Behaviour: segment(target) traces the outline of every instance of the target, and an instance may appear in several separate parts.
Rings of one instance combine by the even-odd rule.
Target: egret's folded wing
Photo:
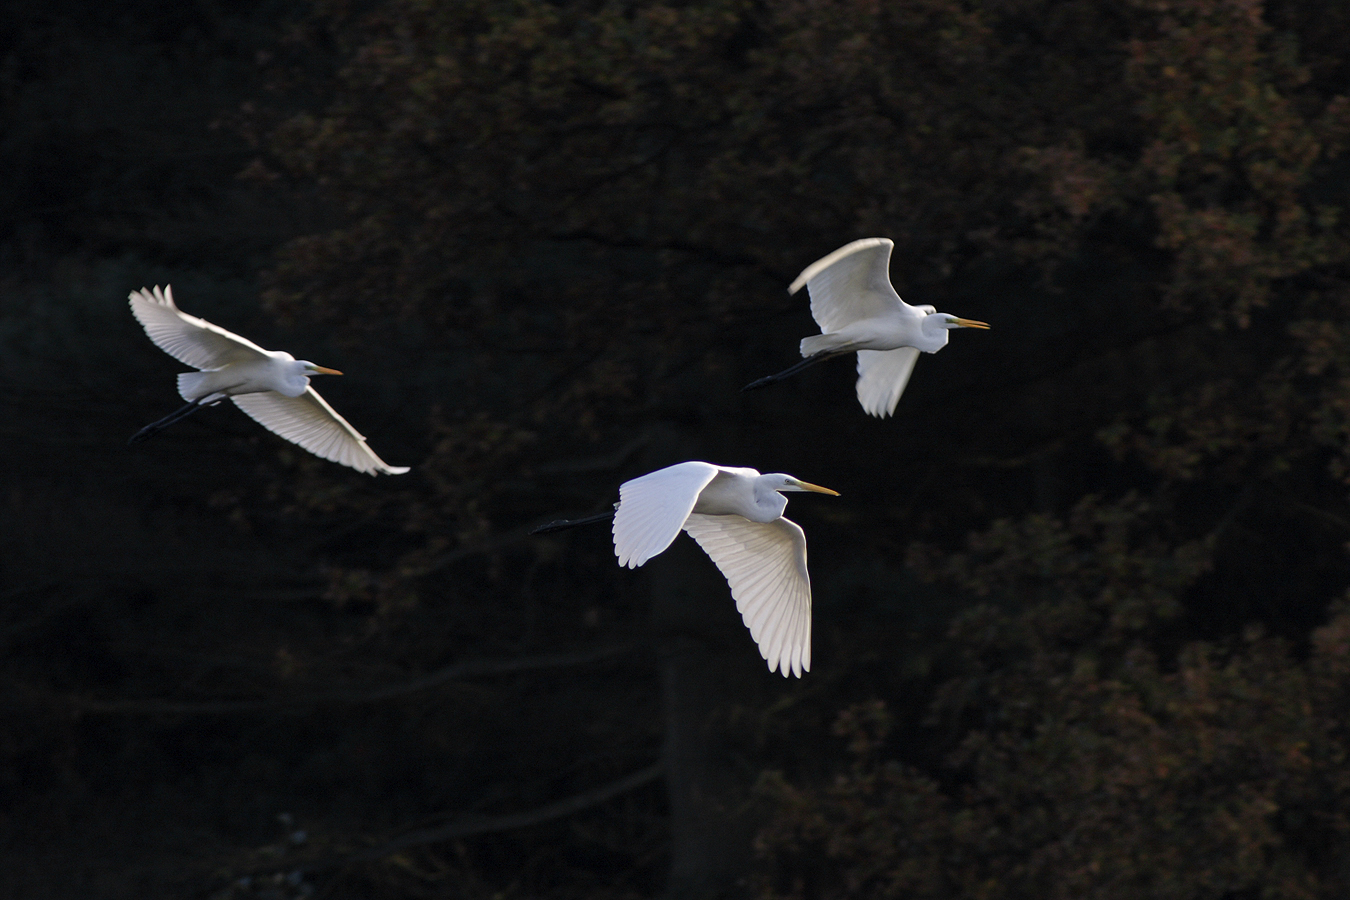
[[[804,285],[808,287],[811,300],[811,313],[823,332],[834,332],[853,322],[876,317],[896,309],[901,301],[889,280],[889,263],[893,242],[885,238],[867,238],[847,244],[807,267],[789,287],[789,293],[795,293]]]
[[[348,466],[365,473],[400,474],[408,472],[408,467],[397,467],[386,464],[369,448],[364,437],[336,412],[310,387],[301,396],[293,398],[271,391],[235,395],[230,398],[240,409],[270,431],[322,458]]]
[[[863,409],[869,414],[883,418],[892,414],[909,379],[920,351],[910,346],[886,351],[858,351],[857,367],[859,376],[856,386],[857,395]]]
[[[131,310],[150,338],[157,346],[180,361],[198,369],[216,369],[228,364],[267,355],[267,351],[248,340],[199,318],[184,313],[175,306],[169,286],[162,290],[157,286],[151,290],[143,289],[131,292],[129,299]]]
[[[620,503],[613,522],[615,552],[621,566],[636,567],[665,550],[677,536],[691,513],[701,491],[718,474],[718,467],[708,463],[691,461],[664,468],[624,483],[620,488]]]
[[[810,668],[811,598],[804,531],[796,524],[782,517],[768,523],[757,523],[738,516],[714,516],[692,514],[684,527],[716,564],[727,579],[738,608],[771,672],[778,668],[785,677],[790,673],[799,676]]]

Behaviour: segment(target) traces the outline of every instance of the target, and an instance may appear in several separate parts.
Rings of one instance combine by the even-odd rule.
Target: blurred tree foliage
[[[301,894],[320,876],[327,897],[728,895],[778,897],[973,896],[1344,897],[1350,884],[1347,805],[1350,487],[1350,234],[1350,11],[1335,4],[1244,0],[691,0],[658,4],[593,0],[318,0],[266,52],[275,94],[220,117],[255,142],[196,152],[202,108],[248,81],[268,4],[242,23],[211,2],[180,8],[178,17],[42,15],[5,49],[0,95],[18,123],[0,145],[22,174],[0,191],[6,260],[39,270],[42,246],[118,257],[148,251],[162,271],[223,251],[237,269],[294,233],[264,277],[271,310],[351,343],[423,456],[403,479],[360,480],[284,448],[245,486],[200,440],[177,469],[180,497],[202,491],[197,459],[210,474],[212,512],[275,550],[276,573],[257,563],[257,546],[221,562],[216,590],[62,588],[63,557],[9,534],[14,562],[51,558],[52,580],[7,596],[36,599],[7,624],[5,790],[54,837],[102,805],[229,831],[233,845],[163,849],[162,867],[216,897]],[[767,676],[707,560],[676,547],[638,574],[617,570],[604,532],[529,540],[531,524],[606,508],[623,478],[688,457],[790,472],[843,491],[839,501],[792,505],[812,540],[817,670],[798,684]],[[863,417],[842,362],[757,395],[737,388],[788,363],[811,326],[804,300],[782,289],[803,266],[850,239],[893,237],[893,278],[904,297],[994,324],[922,362],[894,420]],[[63,105],[73,57],[86,72],[124,71],[141,114],[88,100],[84,120]],[[83,25],[138,36],[136,56],[50,52]],[[169,540],[176,518],[159,516],[167,582],[226,546]],[[138,80],[158,60],[167,84],[204,70],[214,87],[161,104]],[[305,837],[243,839],[281,798],[295,804]],[[40,342],[23,310],[4,319],[7,348]],[[252,186],[200,187],[251,158]],[[10,510],[38,509],[50,488],[9,489]],[[162,147],[130,127],[169,109]],[[281,584],[293,558],[320,562],[294,584]],[[275,447],[241,423],[234,447]],[[148,525],[116,525],[132,547]],[[107,818],[108,841],[138,827]],[[160,798],[193,798],[196,819]]]
[[[857,486],[833,536],[862,557],[908,549],[911,568],[944,591],[975,600],[916,666],[897,665],[876,637],[837,632],[821,695],[787,716],[801,729],[832,704],[879,695],[924,718],[889,739],[880,702],[853,707],[838,721],[853,761],[834,775],[828,756],[759,756],[754,765],[792,769],[767,780],[773,823],[759,837],[764,896],[1343,896],[1347,885],[1345,613],[1327,608],[1346,589],[1350,461],[1350,303],[1346,224],[1350,12],[1316,3],[1243,0],[915,0],[721,0],[660,4],[496,0],[319,2],[310,28],[336,43],[342,60],[325,107],[281,123],[269,144],[271,169],[321,184],[342,210],[340,227],[290,243],[273,273],[269,301],[284,314],[355,322],[383,315],[419,323],[462,354],[426,468],[433,488],[412,501],[413,561],[570,500],[539,462],[620,445],[655,420],[711,447],[763,452],[789,445],[818,480],[847,465]],[[876,234],[894,237],[899,286],[994,322],[998,349],[947,350],[986,360],[978,375],[942,375],[988,400],[976,418],[922,366],[908,397],[912,440],[902,452],[878,422],[858,429],[848,393],[787,387],[755,407],[727,391],[790,356],[804,319],[775,292],[804,264],[849,239]],[[633,467],[620,460],[569,497],[600,496]],[[863,485],[920,478],[912,496]],[[794,421],[780,406],[795,402],[811,414]]]

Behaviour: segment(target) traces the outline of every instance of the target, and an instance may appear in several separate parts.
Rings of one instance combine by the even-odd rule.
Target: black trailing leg
[[[823,350],[803,359],[794,365],[778,373],[761,378],[743,387],[742,392],[758,389],[776,383],[794,375],[809,367],[826,360],[853,352],[852,350]]]
[[[579,519],[565,520],[557,520],[537,527],[531,530],[529,534],[544,534],[580,526],[608,521],[613,519],[615,512],[611,511],[605,513]]]
[[[205,406],[215,405],[215,403],[202,403],[203,397],[186,404],[171,414],[144,427],[134,434],[129,440],[129,445],[137,444],[146,440],[173,424],[185,418]]]

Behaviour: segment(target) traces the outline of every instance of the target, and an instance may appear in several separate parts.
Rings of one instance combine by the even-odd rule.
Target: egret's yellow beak
[[[959,327],[986,329],[991,328],[988,324],[980,321],[967,319],[958,317],[953,317],[952,321]]]
[[[827,488],[797,480],[796,485],[804,491],[816,492],[835,496],[839,496],[838,492]]]
[[[342,372],[331,368],[316,365],[312,367],[317,374],[336,375],[342,375]]]

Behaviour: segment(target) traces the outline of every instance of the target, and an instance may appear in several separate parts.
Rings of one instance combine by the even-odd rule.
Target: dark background
[[[521,0],[86,4],[6,3],[0,35],[0,370],[4,428],[0,533],[0,889],[9,897],[1342,897],[1350,887],[1348,541],[1350,537],[1350,242],[1340,209],[1350,191],[1349,13],[1310,2],[1032,0],[584,2]],[[637,572],[617,569],[605,527],[532,539],[534,524],[605,510],[623,480],[686,458],[786,472],[841,491],[840,499],[795,495],[790,514],[808,532],[815,603],[813,670],[800,681],[767,674],[715,568],[687,539]],[[371,479],[303,454],[229,408],[208,409],[135,449],[125,438],[176,406],[174,363],[147,340],[125,305],[129,290],[170,282],[184,311],[348,374],[317,387],[405,476]],[[850,239],[892,237],[892,279],[905,299],[993,324],[920,361],[893,419],[864,416],[844,360],[751,395],[741,385],[790,364],[814,323],[785,287],[804,266]]]

